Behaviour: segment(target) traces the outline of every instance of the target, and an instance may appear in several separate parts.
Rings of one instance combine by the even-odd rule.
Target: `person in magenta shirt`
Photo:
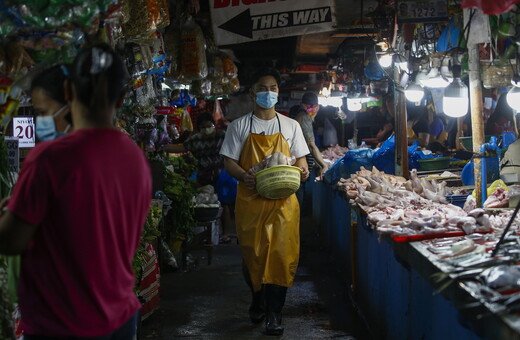
[[[131,339],[135,336],[137,313],[141,305],[134,293],[134,276],[131,265],[151,202],[151,173],[144,154],[132,140],[113,126],[113,118],[124,97],[127,73],[122,61],[107,45],[99,45],[81,50],[73,64],[65,88],[75,130],[62,138],[41,143],[28,154],[11,198],[2,200],[0,222],[0,252],[4,254],[22,254],[19,299],[25,339]]]

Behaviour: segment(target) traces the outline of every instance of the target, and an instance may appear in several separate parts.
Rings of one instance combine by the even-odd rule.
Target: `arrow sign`
[[[267,14],[252,15],[249,8],[240,13],[218,27],[229,32],[252,39],[253,37],[253,32],[258,31],[280,28],[284,28],[325,23],[332,22],[331,6],[327,7],[323,7],[279,12]]]

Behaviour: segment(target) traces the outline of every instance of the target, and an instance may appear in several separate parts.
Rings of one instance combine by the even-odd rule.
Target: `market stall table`
[[[483,304],[477,313],[472,309],[460,308],[466,304],[478,302],[464,285],[452,284],[439,293],[439,285],[432,279],[432,275],[448,269],[421,242],[397,243],[387,235],[380,236],[366,221],[366,215],[359,211],[351,213],[351,206],[344,194],[336,190],[334,186],[324,183],[316,183],[313,187],[313,217],[319,227],[325,244],[337,256],[348,275],[353,288],[355,302],[368,321],[375,337],[383,339],[520,339],[520,318],[516,315],[495,315]],[[477,319],[477,314],[485,315],[482,319]]]

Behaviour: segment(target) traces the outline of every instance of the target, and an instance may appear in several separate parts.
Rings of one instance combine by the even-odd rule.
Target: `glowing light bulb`
[[[392,65],[393,57],[392,55],[387,53],[388,54],[384,54],[379,57],[379,63],[381,67],[386,68],[390,67]]]
[[[445,114],[451,117],[461,117],[467,114],[468,110],[469,100],[469,95],[468,88],[462,81],[459,77],[456,77],[451,84],[448,85],[445,89],[443,100],[443,110]]]
[[[520,111],[520,78],[517,77],[519,76],[515,76],[512,81],[513,86],[509,91],[507,94],[506,99],[507,102],[510,107],[517,111]]]
[[[417,102],[421,100],[422,99],[424,95],[424,91],[422,87],[416,83],[415,82],[410,84],[409,84],[405,90],[404,89],[405,96],[409,101],[413,102]]]

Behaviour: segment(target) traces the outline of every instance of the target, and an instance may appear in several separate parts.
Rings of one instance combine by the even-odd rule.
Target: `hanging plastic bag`
[[[224,125],[224,121],[225,119],[221,109],[220,100],[215,100],[215,102],[213,114],[213,118],[215,125],[217,128],[218,129],[222,128]]]
[[[193,131],[193,125],[190,114],[189,113],[187,109],[185,108],[181,119],[181,123],[180,130],[183,131]]]
[[[238,181],[223,169],[222,170],[218,178],[216,186],[218,196],[219,200],[222,204],[232,204],[236,199]]]
[[[438,40],[437,45],[437,52],[443,52],[458,47],[458,43],[460,31],[460,29],[456,28],[453,18],[449,23],[443,30]]]
[[[191,16],[190,16],[184,24],[182,28],[181,41],[181,58],[180,62],[182,75],[188,80],[197,80],[205,78],[208,74],[208,69],[205,50],[206,46],[204,35],[200,27]]]

